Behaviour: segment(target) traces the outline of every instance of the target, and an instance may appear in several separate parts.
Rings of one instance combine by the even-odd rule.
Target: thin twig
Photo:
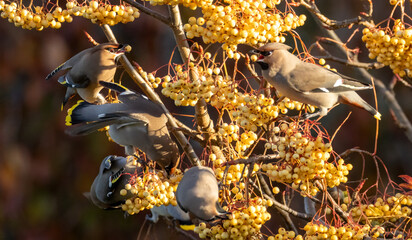
[[[370,69],[379,69],[385,67],[385,65],[381,63],[377,62],[367,63],[355,61],[348,60],[336,57],[331,55],[332,54],[328,54],[324,56],[317,56],[317,58],[323,58],[326,60],[330,60],[339,63],[344,64],[347,66],[357,67],[361,68]]]
[[[292,209],[289,207],[277,201],[277,200],[265,193],[263,193],[263,196],[267,199],[271,200],[273,202],[273,206],[285,211],[290,214],[294,216],[305,220],[310,221],[312,220],[313,216],[310,215],[305,213],[302,213]],[[256,188],[258,188],[258,186],[250,180],[248,181]]]
[[[364,14],[364,16],[359,16],[355,18],[343,20],[341,21],[333,20],[328,18],[320,12],[314,1],[302,0],[299,1],[301,2],[298,2],[314,15],[321,21],[323,26],[329,29],[334,29],[345,28],[350,26],[354,24],[362,24],[366,26],[374,26],[373,22],[371,21],[372,9],[372,3],[373,2],[369,1],[369,12],[368,14]]]
[[[247,164],[254,163],[258,163],[262,162],[267,161],[279,160],[279,154],[268,154],[266,155],[258,155],[244,159],[238,159],[224,163],[226,165]]]
[[[346,222],[348,222],[349,214],[342,209],[339,204],[338,205],[332,196],[324,187],[319,181],[315,181],[315,185],[326,195],[328,201],[337,212],[342,219]]]
[[[298,231],[295,225],[291,219],[290,218],[289,213],[286,212],[286,211],[279,208],[276,208],[279,212],[284,218],[286,222],[289,226],[296,234],[297,236],[298,232]],[[274,196],[271,191],[268,185],[261,172],[258,172],[258,177],[261,184],[263,188],[264,192],[274,199]]]

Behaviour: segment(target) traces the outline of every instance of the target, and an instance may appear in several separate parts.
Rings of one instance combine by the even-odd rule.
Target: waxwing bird
[[[292,47],[279,43],[269,43],[251,52],[259,54],[256,62],[261,66],[263,77],[281,94],[293,100],[316,106],[321,110],[317,113],[311,114],[310,117],[317,116],[323,116],[327,114],[327,110],[337,103],[342,103],[355,106],[365,110],[372,114],[376,119],[380,120],[381,114],[372,107],[359,96],[355,91],[373,88],[368,84],[352,78],[345,76],[317,65],[301,61],[299,58],[288,51]]]
[[[117,65],[116,64],[117,58],[125,52],[130,46],[125,44],[104,43],[82,51],[71,58],[51,72],[46,78],[47,81],[60,71],[66,70],[66,73],[58,78],[58,82],[63,85],[67,86],[67,90],[63,102],[63,107],[71,97],[77,93],[82,99],[90,103],[95,103],[102,104],[106,102],[104,97],[99,93],[103,87],[97,82],[102,81],[112,81],[115,74]]]
[[[215,176],[211,168],[202,166],[195,166],[186,171],[177,188],[176,195],[176,199],[181,209],[186,212],[189,212],[201,220],[208,221],[218,218],[226,218],[228,213],[224,210],[223,210],[218,201],[219,199],[219,187]]]
[[[142,169],[132,164],[127,158],[111,155],[104,158],[100,166],[99,172],[94,181],[92,185],[89,193],[85,193],[85,196],[91,200],[93,204],[103,209],[118,208],[127,199],[132,197],[132,194],[128,191],[127,195],[121,195],[120,190],[124,188],[125,184],[129,183],[132,175],[141,173]]]
[[[156,162],[168,172],[169,174],[177,164],[179,159],[179,153],[177,145],[172,139],[167,128],[166,124],[168,120],[162,108],[157,104],[151,101],[145,96],[131,91],[119,84],[107,82],[99,82],[106,87],[114,91],[119,92],[118,99],[122,102],[98,105],[88,103],[81,101],[68,110],[68,114],[66,118],[66,125],[74,125],[67,129],[66,133],[70,135],[85,135],[107,126],[109,126],[108,134],[113,141],[120,145],[125,147],[125,151],[127,155],[136,155],[136,147],[146,154],[149,159]]]
[[[151,210],[151,212],[152,216],[150,217],[146,216],[146,219],[153,222],[153,223],[157,223],[159,219],[159,216],[168,217],[166,218],[171,218],[178,221],[180,225],[181,228],[185,230],[193,230],[195,226],[194,225],[191,221],[190,217],[188,213],[183,211],[178,205],[174,206],[171,204],[167,205],[155,206],[149,210]]]

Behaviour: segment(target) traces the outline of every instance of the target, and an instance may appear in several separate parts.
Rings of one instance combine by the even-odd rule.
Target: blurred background
[[[122,212],[117,210],[105,211],[94,206],[82,195],[89,190],[103,158],[111,154],[124,155],[123,148],[109,142],[102,131],[83,137],[70,137],[64,134],[65,127],[64,123],[67,107],[60,112],[60,105],[66,90],[54,79],[48,81],[44,80],[48,73],[81,50],[92,46],[82,31],[86,31],[98,42],[106,42],[105,37],[99,26],[79,17],[75,17],[72,23],[64,23],[60,30],[46,29],[40,32],[25,30],[15,27],[4,19],[0,19],[0,185],[0,239],[181,239],[185,237],[170,229],[164,224],[152,224],[143,220],[147,212],[125,218]],[[161,68],[160,73],[166,73],[166,66],[175,47],[172,32],[165,26],[143,14],[134,23],[116,25],[113,30],[119,42],[130,44],[133,49],[128,58],[137,62],[148,72]],[[367,112],[350,107],[338,106],[321,122],[331,135],[343,121],[349,112],[353,112],[348,121],[343,125],[333,143],[335,152],[340,153],[349,148],[358,147],[373,153],[376,122]],[[378,95],[379,110],[383,116],[379,128],[378,149],[377,154],[386,165],[393,179],[399,182],[398,174],[412,174],[411,160],[412,152],[412,145],[394,122],[383,98]],[[343,1],[317,1],[321,9],[331,18],[340,20],[355,17],[362,11],[361,1],[353,0]],[[308,20],[304,27],[297,29],[307,47],[323,35],[308,13],[299,8],[300,13],[307,14]],[[412,108],[410,102],[411,90],[399,84],[395,89],[396,97],[411,120]],[[391,9],[388,1],[375,1],[374,9],[375,23],[384,20]],[[353,155],[349,160],[356,167],[351,176],[357,180],[363,163],[360,156]],[[367,157],[365,171],[371,181],[376,181],[376,170],[372,161]],[[386,84],[392,80],[392,73],[387,69],[372,72]],[[163,97],[171,112],[189,114],[193,113],[191,109],[186,107],[174,108],[171,101]],[[341,65],[329,63],[340,72],[356,78],[352,69]],[[361,94],[369,103],[373,103],[373,91],[367,91]],[[137,91],[137,87],[124,75],[123,83]],[[346,30],[339,30],[338,34],[345,41],[351,34]],[[359,32],[350,46],[362,46]],[[368,52],[361,48],[360,61],[368,61],[367,56]],[[269,227],[281,224],[272,217]],[[184,10],[184,23],[192,12]],[[166,7],[155,7],[163,13],[167,15]],[[191,118],[179,118],[191,126]],[[173,61],[179,63],[180,59],[174,56]],[[118,69],[117,77],[121,75],[122,70]],[[241,50],[248,51],[250,47],[245,47]],[[72,99],[69,106],[77,100]]]

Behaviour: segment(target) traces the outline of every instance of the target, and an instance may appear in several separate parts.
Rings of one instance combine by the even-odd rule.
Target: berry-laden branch
[[[213,134],[214,136],[215,131],[213,126],[213,122],[210,117],[207,110],[207,105],[204,99],[200,99],[195,106],[195,111],[196,119],[197,123],[201,130],[205,135],[206,141],[211,141],[211,150],[217,157],[221,159],[226,159],[222,152],[219,146],[214,143]],[[180,12],[178,5],[173,5],[168,7],[172,20],[172,28],[180,54],[184,63],[188,63],[192,58],[189,45],[186,38],[183,27]],[[195,69],[191,69],[189,74],[193,82],[199,81],[198,77],[199,75]]]
[[[168,119],[169,124],[172,129],[179,128],[175,121],[173,116],[172,116],[159,97],[137,72],[126,56],[122,55],[120,58],[121,63],[127,72],[134,81],[150,99],[156,102],[161,106],[165,113]],[[192,147],[187,139],[181,131],[176,131],[172,130],[172,132],[187,155],[193,166],[194,165],[200,165],[200,162],[197,156]],[[102,28],[108,40],[112,42],[117,43],[117,41],[110,27],[105,23]]]

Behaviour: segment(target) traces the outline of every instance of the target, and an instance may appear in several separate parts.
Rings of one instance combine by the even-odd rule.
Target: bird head
[[[113,190],[115,186],[119,181],[119,180],[122,176],[123,172],[125,171],[125,167],[127,162],[126,158],[121,157],[117,157],[113,155],[110,155],[103,160],[100,167],[99,174],[107,184],[108,185],[104,184],[108,189],[109,190]]]
[[[103,49],[114,55],[114,57],[117,61],[117,58],[126,52],[130,52],[131,50],[131,46],[127,44],[118,44],[108,43],[106,44],[101,44]]]
[[[292,48],[291,47],[287,45],[280,43],[268,43],[259,48],[251,50],[250,53],[253,54],[257,54],[258,58],[256,62],[257,63],[261,66],[262,70],[267,70],[269,67],[269,63],[270,61],[274,56],[273,52],[278,51],[283,51],[283,50],[287,51]]]
[[[122,188],[129,182],[131,177],[134,173],[140,169],[136,168],[138,167],[131,165],[127,158],[110,155],[105,158],[101,163],[98,175],[95,179],[91,188],[90,195],[93,195],[92,200],[95,199],[94,203],[99,206],[99,205],[103,204],[107,207],[118,207],[126,198],[131,196],[123,196],[119,193]]]

